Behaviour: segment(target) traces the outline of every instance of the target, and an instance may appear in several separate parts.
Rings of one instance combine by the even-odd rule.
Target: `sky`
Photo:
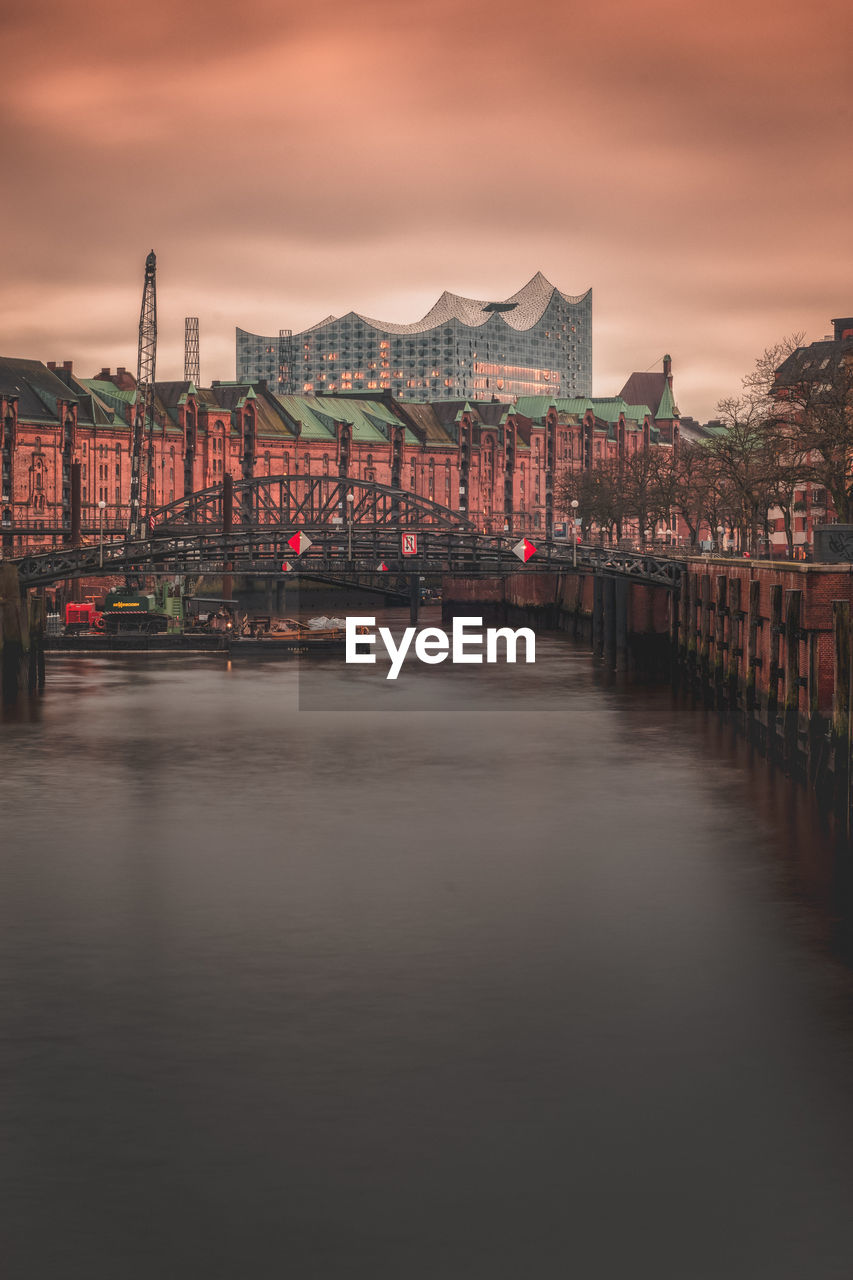
[[[235,377],[235,326],[266,334],[354,311],[394,322],[422,317],[443,290],[490,300],[508,297],[539,271],[568,295],[593,289],[593,394],[614,394],[633,370],[655,369],[670,352],[681,413],[706,420],[767,346],[796,331],[812,342],[831,332],[830,318],[853,314],[853,262],[848,240],[853,188],[853,8],[837,0],[810,7],[787,0],[720,0],[712,7],[677,2],[469,0],[315,0],[297,5],[288,0],[147,0],[144,6],[115,5],[115,0],[3,0],[0,34],[5,69],[0,81],[3,259],[0,355],[73,361],[82,377],[122,364],[134,371],[144,260],[152,247],[158,258],[159,378],[182,378],[184,316],[200,318],[202,382]]]

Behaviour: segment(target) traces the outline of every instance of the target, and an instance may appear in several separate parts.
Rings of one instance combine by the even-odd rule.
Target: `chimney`
[[[69,373],[69,374],[73,373],[73,361],[67,360],[63,362],[63,369]]]
[[[47,361],[47,368],[52,371],[55,371],[57,366],[55,361]]]
[[[101,369],[101,370],[97,376],[96,380],[102,381],[106,381],[110,380],[111,375],[111,371],[109,367],[106,367]]]
[[[834,341],[838,342],[850,340],[853,336],[853,317],[847,317],[832,320],[834,331]]]

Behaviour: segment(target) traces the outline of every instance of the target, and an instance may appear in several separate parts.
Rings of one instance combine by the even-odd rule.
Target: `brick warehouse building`
[[[605,459],[645,448],[677,446],[680,422],[673,398],[671,364],[667,356],[661,373],[631,375],[620,396],[610,398],[530,396],[513,401],[400,403],[389,395],[275,395],[265,383],[216,383],[205,389],[186,382],[157,383],[154,441],[154,492],[148,505],[155,508],[222,481],[226,472],[236,479],[281,474],[345,476],[394,485],[465,513],[482,532],[547,532],[554,518],[553,493],[564,475],[594,467]],[[83,537],[96,535],[102,518],[105,532],[124,531],[129,521],[130,428],[135,402],[135,380],[129,371],[102,369],[96,378],[77,378],[71,365],[0,358],[0,415],[2,419],[2,487],[0,491],[0,526],[4,556],[71,538],[71,465],[81,465]],[[650,403],[633,403],[624,398],[641,390]]]

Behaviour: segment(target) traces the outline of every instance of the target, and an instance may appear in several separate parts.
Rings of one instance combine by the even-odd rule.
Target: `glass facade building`
[[[237,328],[236,378],[247,383],[265,379],[271,389],[292,394],[388,390],[399,400],[412,401],[512,399],[520,395],[590,396],[592,388],[592,290],[576,297],[561,293],[539,273],[515,295],[501,302],[474,300],[445,292],[422,320],[409,324],[386,323],[351,312],[341,318],[333,316],[300,333],[264,337]]]

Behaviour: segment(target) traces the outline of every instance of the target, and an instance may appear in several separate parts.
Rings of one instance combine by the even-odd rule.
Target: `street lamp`
[[[721,555],[723,551],[723,536],[725,531],[722,525],[717,526],[718,541],[718,545]]]
[[[350,489],[346,495],[348,530],[348,561],[352,562],[352,526],[353,522],[352,515],[353,511],[354,495]]]
[[[99,512],[99,567],[103,568],[103,529],[104,511],[106,507],[106,503],[103,499],[98,502]]]
[[[573,553],[573,568],[577,568],[577,512],[580,502],[576,499],[572,499],[570,504],[572,509],[572,531]]]

